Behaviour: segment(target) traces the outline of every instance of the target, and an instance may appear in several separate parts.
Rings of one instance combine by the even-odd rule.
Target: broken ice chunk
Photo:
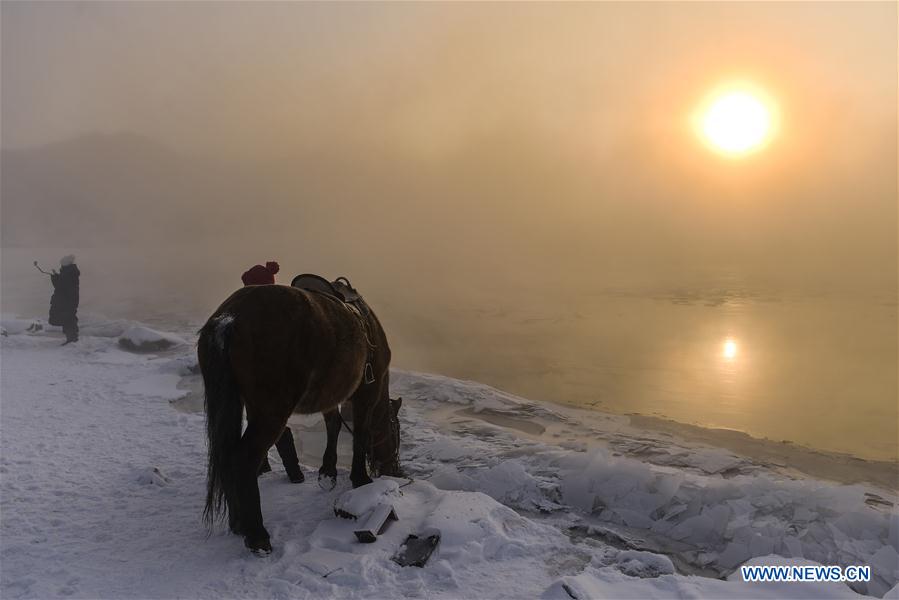
[[[719,564],[725,568],[733,568],[750,558],[751,554],[747,545],[735,542],[731,542],[720,555],[719,560]]]

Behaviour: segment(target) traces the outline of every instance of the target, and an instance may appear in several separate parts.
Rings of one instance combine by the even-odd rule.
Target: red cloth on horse
[[[279,266],[277,262],[271,261],[265,264],[265,266],[257,264],[244,273],[241,278],[244,286],[255,285],[270,285],[275,283],[274,275],[279,272]]]

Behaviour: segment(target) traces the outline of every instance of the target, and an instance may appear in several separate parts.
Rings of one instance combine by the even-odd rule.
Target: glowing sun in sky
[[[714,149],[724,154],[735,157],[745,155],[763,148],[774,134],[775,120],[773,104],[761,93],[750,89],[733,88],[719,91],[710,96],[697,113],[696,124],[700,137]]]
[[[723,343],[722,354],[723,357],[728,360],[732,360],[736,358],[738,351],[738,347],[736,341],[732,339],[728,339]]]

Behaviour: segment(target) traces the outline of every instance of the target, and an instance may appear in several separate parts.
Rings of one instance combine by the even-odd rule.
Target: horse
[[[198,341],[198,360],[205,387],[206,428],[208,443],[207,497],[203,516],[208,526],[227,515],[230,531],[243,536],[245,545],[256,554],[269,554],[272,549],[268,533],[263,524],[256,473],[265,454],[280,436],[291,414],[324,413],[329,438],[319,476],[336,477],[336,439],[342,422],[336,409],[343,401],[350,401],[353,409],[353,454],[350,479],[354,488],[371,482],[366,466],[371,467],[372,475],[401,475],[398,457],[399,438],[396,408],[389,398],[389,368],[391,353],[384,331],[373,310],[361,310],[331,295],[280,285],[262,285],[240,288],[222,303],[201,328]],[[241,434],[243,411],[248,424]]]

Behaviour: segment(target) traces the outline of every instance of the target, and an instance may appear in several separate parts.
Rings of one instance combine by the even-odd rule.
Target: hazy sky
[[[602,155],[623,142],[632,145],[664,128],[677,128],[684,112],[719,80],[740,76],[753,78],[784,105],[789,134],[812,135],[799,126],[834,127],[842,139],[845,128],[886,124],[880,119],[895,118],[896,70],[896,6],[892,3],[495,3],[381,3],[123,2],[3,2],[3,144],[33,144],[93,131],[140,131],[176,144],[207,149],[274,153],[300,146],[338,145],[361,138],[396,151],[451,153],[476,136],[503,129],[551,137],[557,145]]]
[[[435,264],[461,272],[474,267],[521,279],[537,274],[578,281],[614,268],[651,277],[702,267],[732,269],[745,274],[816,275],[825,281],[858,276],[896,286],[896,3],[506,3],[2,2],[2,146],[7,149],[42,144],[92,132],[133,132],[163,143],[189,160],[204,156],[236,166],[224,170],[220,211],[250,207],[261,215],[264,233],[235,235],[230,249],[240,257],[291,249],[289,241],[271,231],[301,231],[321,249],[338,235],[357,236],[349,252],[416,268]],[[781,114],[781,132],[767,150],[742,160],[728,160],[708,151],[689,128],[689,115],[711,88],[734,77],[750,80],[776,100]],[[177,210],[187,199],[158,195],[160,211]]]

